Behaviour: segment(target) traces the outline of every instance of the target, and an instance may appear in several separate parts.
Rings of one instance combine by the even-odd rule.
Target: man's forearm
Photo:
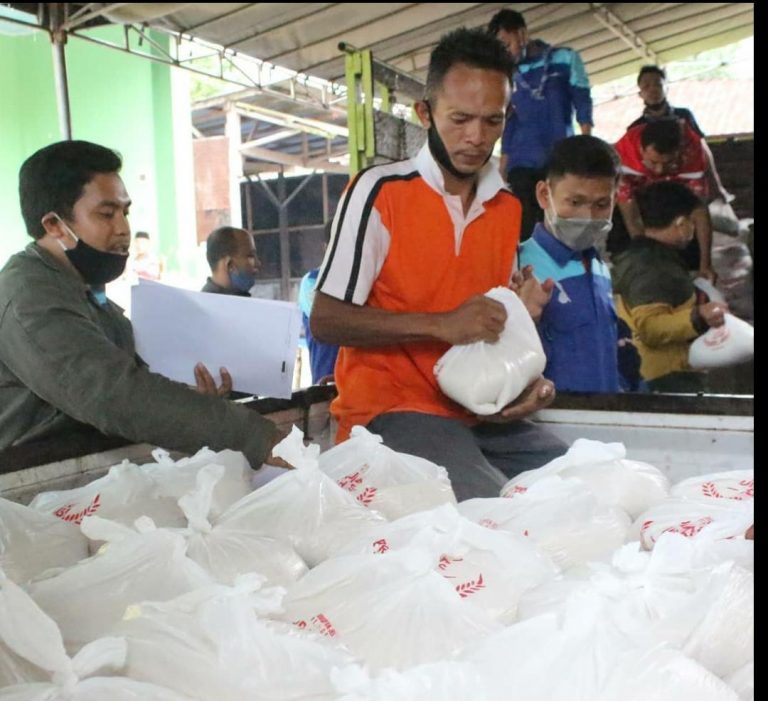
[[[310,320],[310,326],[313,336],[322,342],[348,346],[367,347],[392,345],[415,342],[441,340],[441,313],[398,313],[366,306],[360,306],[342,301],[317,291]]]
[[[644,234],[644,226],[639,213],[639,208],[634,200],[630,200],[625,202],[619,202],[618,206],[623,218],[627,230],[631,238],[638,238]]]
[[[700,206],[693,211],[691,217],[695,226],[695,233],[700,249],[700,261],[699,266],[700,270],[706,270],[711,268],[712,228],[711,220],[708,208],[705,206]]]

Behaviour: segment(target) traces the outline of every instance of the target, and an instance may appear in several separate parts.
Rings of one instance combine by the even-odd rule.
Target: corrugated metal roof
[[[164,25],[294,70],[328,79],[342,78],[345,66],[337,45],[341,40],[360,48],[370,48],[376,58],[396,66],[423,81],[430,51],[443,33],[460,26],[484,26],[495,12],[507,6],[524,13],[531,35],[556,44],[567,45],[581,52],[594,85],[632,73],[642,64],[652,62],[665,63],[750,36],[754,33],[754,3],[521,3],[510,5],[499,3],[224,3],[218,4],[197,3],[185,5],[149,23]],[[151,9],[155,4],[127,4],[133,13],[136,5]],[[119,16],[125,11],[122,6],[110,16]]]

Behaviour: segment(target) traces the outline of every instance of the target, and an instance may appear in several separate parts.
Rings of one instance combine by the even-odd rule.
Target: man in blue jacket
[[[536,193],[544,214],[544,223],[537,223],[532,237],[521,246],[519,257],[520,267],[532,266],[534,275],[540,279],[551,278],[555,281],[555,289],[537,325],[547,360],[544,376],[554,382],[559,391],[616,393],[623,386],[636,390],[630,382],[620,383],[619,365],[629,367],[625,353],[636,354],[636,349],[624,339],[620,350],[616,315],[609,270],[598,254],[598,248],[609,232],[620,166],[618,155],[610,145],[593,136],[579,135],[566,138],[555,145],[547,165],[545,177],[537,184]]]
[[[502,141],[501,173],[523,205],[521,240],[527,239],[532,233],[535,223],[542,220],[542,212],[536,200],[536,183],[544,177],[543,168],[555,143],[573,134],[573,122],[574,112],[582,134],[590,134],[593,123],[590,85],[582,59],[576,51],[569,48],[552,46],[540,40],[530,39],[524,17],[517,11],[504,9],[495,14],[489,24],[489,32],[502,41],[516,60],[517,68]]]

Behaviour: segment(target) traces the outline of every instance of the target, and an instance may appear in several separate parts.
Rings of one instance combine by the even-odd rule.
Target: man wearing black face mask
[[[260,467],[281,435],[273,424],[252,411],[219,398],[211,374],[200,364],[195,370],[198,391],[151,372],[136,354],[131,325],[117,306],[105,297],[104,285],[120,276],[126,264],[130,239],[128,213],[131,202],[118,173],[122,164],[119,155],[107,148],[84,141],[68,141],[46,146],[27,159],[20,170],[20,202],[27,230],[35,241],[10,259],[0,273],[0,449],[80,431],[85,423],[105,434],[191,453],[206,445],[217,450],[228,448],[243,451],[255,469]],[[220,393],[229,391],[226,371]]]
[[[437,360],[452,345],[497,341],[506,321],[506,308],[483,293],[510,282],[519,234],[521,204],[508,191],[490,155],[502,131],[513,62],[502,44],[481,30],[460,29],[443,37],[430,58],[425,100],[414,106],[423,125],[429,129],[427,142],[413,159],[367,169],[354,178],[342,199],[333,222],[332,237],[316,286],[310,324],[315,339],[341,346],[334,373],[339,395],[330,408],[338,422],[337,442],[347,438],[353,425],[365,425],[395,450],[421,456],[447,468],[457,499],[497,495],[505,481],[518,472],[538,467],[563,453],[566,445],[523,417],[552,402],[555,386],[540,377],[518,399],[493,417],[476,417],[441,393],[432,371]],[[533,316],[538,315],[552,288],[528,277],[519,293]]]
[[[201,291],[207,292],[240,296],[250,296],[249,292],[256,280],[256,274],[261,266],[256,254],[253,238],[246,230],[225,226],[211,232],[206,241],[206,256],[212,273]]]

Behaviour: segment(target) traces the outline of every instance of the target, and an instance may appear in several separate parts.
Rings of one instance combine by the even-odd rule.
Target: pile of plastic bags
[[[153,465],[118,464],[103,478],[78,489],[38,495],[29,507],[0,499],[0,701],[104,700],[197,701],[583,701],[733,701],[754,699],[754,542],[743,537],[754,516],[754,479],[752,470],[704,475],[672,485],[656,467],[628,459],[623,446],[579,439],[562,458],[512,479],[495,498],[456,502],[444,468],[391,450],[359,426],[349,441],[322,454],[296,430],[274,450],[295,467],[253,490],[251,470],[240,453],[204,451],[176,463],[160,450]]]

